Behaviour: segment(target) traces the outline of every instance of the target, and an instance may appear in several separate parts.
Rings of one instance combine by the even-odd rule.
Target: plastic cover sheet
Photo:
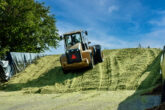
[[[13,75],[20,72],[25,69],[28,65],[32,63],[37,59],[41,57],[45,56],[45,54],[37,53],[24,53],[14,52],[10,52],[9,54],[8,52],[7,58],[4,62],[4,60],[2,61],[1,59],[0,64],[1,68],[3,68],[3,71],[1,71],[0,79],[2,80],[6,80],[10,79]]]

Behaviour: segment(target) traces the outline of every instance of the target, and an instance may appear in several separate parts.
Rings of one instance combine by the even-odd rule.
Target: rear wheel
[[[103,56],[100,48],[98,51],[98,57],[97,55],[98,59],[98,62],[103,62]]]
[[[90,54],[91,61],[89,65],[89,68],[92,69],[94,68],[94,60],[92,54]]]

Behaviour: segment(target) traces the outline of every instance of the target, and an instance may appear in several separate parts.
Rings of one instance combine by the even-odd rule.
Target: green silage
[[[160,57],[161,49],[151,49],[135,48],[130,49],[124,49],[108,50],[104,50],[104,63],[96,64],[93,70],[84,69],[80,71],[74,71],[67,74],[64,74],[61,68],[59,59],[60,55],[48,56],[44,57],[38,60],[34,64],[30,65],[22,72],[16,75],[8,82],[2,85],[1,86],[1,90],[6,91],[22,91],[26,93],[61,93],[81,91],[88,90],[104,90],[108,91],[121,90],[139,90],[151,88],[155,86],[161,82],[159,73],[160,69]]]

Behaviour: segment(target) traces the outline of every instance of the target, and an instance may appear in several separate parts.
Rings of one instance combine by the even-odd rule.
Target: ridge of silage
[[[64,74],[61,68],[59,60],[60,55],[48,56],[44,57],[38,60],[33,64],[28,66],[24,71],[19,74],[15,75],[11,80],[3,85],[1,89],[5,91],[16,91],[21,90],[27,93],[52,93],[67,92],[71,92],[87,90],[127,90],[146,89],[155,86],[160,83],[160,75],[159,73],[160,67],[159,65],[161,49],[152,49],[134,48],[131,49],[124,49],[108,50],[104,50],[104,62],[99,64],[95,65],[94,69],[90,70],[79,71],[71,72],[68,74]]]

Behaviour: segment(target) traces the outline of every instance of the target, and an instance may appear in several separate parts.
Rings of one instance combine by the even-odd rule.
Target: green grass
[[[44,57],[38,60],[34,64],[30,65],[22,72],[16,75],[8,82],[4,84],[0,87],[2,91],[22,91],[26,93],[64,93],[80,91],[91,90],[104,90],[108,91],[125,90],[142,90],[151,88],[161,83],[159,71],[160,71],[160,57],[161,49],[152,49],[134,48],[131,49],[126,49],[108,50],[104,50],[104,62],[99,64],[94,65],[96,66],[91,70],[87,70],[71,72],[68,74],[64,74],[61,68],[59,60],[60,55],[48,56]]]

